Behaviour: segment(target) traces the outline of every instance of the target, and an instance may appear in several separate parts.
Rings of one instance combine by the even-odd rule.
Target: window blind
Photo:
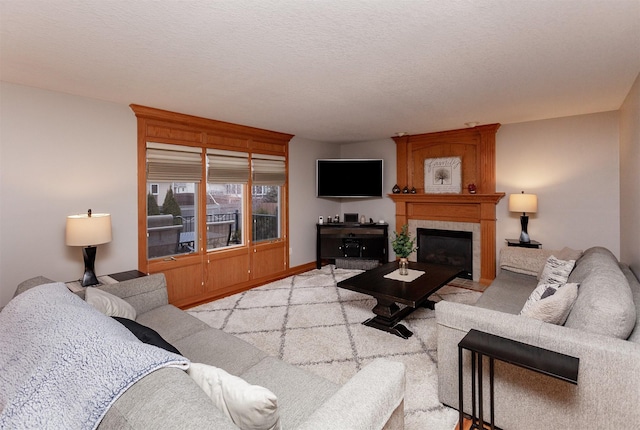
[[[147,177],[147,181],[172,182],[200,182],[202,177],[202,150],[199,148],[177,145],[148,142],[146,151]]]
[[[285,157],[279,156],[274,156],[263,154],[252,154],[252,177],[253,185],[285,185],[286,181],[286,168]]]
[[[218,183],[233,184],[237,183],[244,184],[248,183],[249,177],[249,168],[248,153],[222,150],[208,149],[207,152],[208,176],[207,181],[211,183]]]

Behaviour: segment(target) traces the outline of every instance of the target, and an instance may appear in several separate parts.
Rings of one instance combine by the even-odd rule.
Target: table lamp
[[[522,214],[520,218],[521,222],[521,232],[519,240],[522,243],[530,243],[530,238],[527,231],[528,223],[528,217],[526,213],[537,213],[537,195],[533,194],[525,194],[523,190],[521,194],[511,194],[509,197],[509,211],[514,212],[521,212]]]
[[[67,217],[66,228],[66,244],[69,246],[83,246],[83,254],[85,267],[85,271],[80,284],[85,287],[99,284],[94,270],[96,253],[97,250],[96,245],[107,243],[112,240],[111,219],[110,214],[93,214],[90,208],[87,214],[73,215]]]

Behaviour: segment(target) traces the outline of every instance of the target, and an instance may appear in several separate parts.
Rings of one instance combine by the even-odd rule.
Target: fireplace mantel
[[[495,220],[495,205],[504,197],[505,193],[496,193],[492,194],[389,194],[390,198],[396,203],[396,225],[402,226],[410,219],[425,219],[464,222],[472,222],[479,223],[483,220]]]
[[[487,285],[495,278],[496,262],[496,205],[504,197],[505,193],[488,194],[390,194],[389,197],[396,203],[396,226],[407,224],[410,219],[479,223],[480,227],[481,255],[480,283]]]
[[[490,124],[471,128],[416,135],[407,135],[393,138],[397,148],[397,184],[402,188],[415,189],[416,193],[389,194],[396,206],[396,228],[398,229],[410,220],[430,220],[480,224],[481,258],[480,284],[489,284],[495,278],[496,268],[496,204],[506,195],[495,191],[495,135],[501,124]],[[459,156],[462,161],[462,188],[460,193],[454,194],[425,193],[424,176],[424,161],[429,158]],[[477,194],[471,194],[467,189],[467,184],[476,184]]]

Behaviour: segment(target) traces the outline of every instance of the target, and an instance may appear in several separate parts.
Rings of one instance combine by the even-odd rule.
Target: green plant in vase
[[[408,274],[408,264],[407,257],[417,249],[415,245],[415,239],[411,237],[408,231],[408,224],[402,225],[401,232],[393,232],[394,237],[391,243],[392,244],[392,248],[397,257],[400,257],[399,270],[400,274],[404,275]]]

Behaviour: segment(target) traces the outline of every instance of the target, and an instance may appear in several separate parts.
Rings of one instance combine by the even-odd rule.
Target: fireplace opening
[[[459,275],[461,278],[472,279],[473,254],[472,249],[472,232],[434,229],[418,228],[416,232],[418,249],[417,252],[417,260],[420,262],[448,265],[460,268],[464,272]]]

